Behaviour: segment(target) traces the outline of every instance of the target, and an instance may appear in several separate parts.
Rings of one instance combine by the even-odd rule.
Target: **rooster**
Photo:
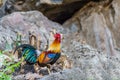
[[[60,52],[61,50],[60,51],[61,47],[60,48],[61,40],[61,35],[58,33],[54,34],[54,36],[55,40],[53,42],[49,47],[47,51],[42,51],[44,52],[40,53],[41,52],[32,46],[28,44],[23,44],[17,47],[16,48],[14,52],[15,54],[16,50],[18,50],[20,48],[22,48],[22,55],[26,61],[26,62],[34,64],[34,63],[38,62],[40,64],[54,64],[59,58],[61,54]]]
[[[61,49],[61,35],[58,33],[54,34],[54,36],[55,39],[52,43],[52,45],[51,43],[47,51],[43,51],[39,56],[37,60],[39,64],[53,64],[58,60],[61,55],[61,51],[60,53]]]

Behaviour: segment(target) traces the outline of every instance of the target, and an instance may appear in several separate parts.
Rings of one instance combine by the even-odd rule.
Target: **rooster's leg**
[[[47,66],[48,74],[52,73],[51,72],[50,70],[51,66],[49,63]]]

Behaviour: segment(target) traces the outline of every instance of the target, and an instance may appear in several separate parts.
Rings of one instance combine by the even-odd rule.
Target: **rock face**
[[[100,80],[104,80],[109,79],[107,80],[119,79],[119,76],[114,74],[118,73],[118,74],[120,73],[119,69],[120,67],[116,64],[120,64],[119,63],[120,60],[116,60],[120,58],[120,52],[116,51],[117,52],[116,56],[110,56],[109,54],[101,52],[100,51],[95,49],[88,45],[85,45],[87,44],[83,41],[82,43],[79,37],[79,34],[70,34],[66,36],[63,42],[63,53],[67,54],[69,57],[73,62],[73,68],[79,68],[82,73],[84,73],[85,74],[81,74],[81,72],[79,72],[79,74],[84,75],[82,77],[78,79],[78,77],[75,78],[75,80],[88,80],[90,79],[95,80],[93,79],[98,80],[96,79]],[[70,75],[74,75],[74,77],[78,75],[74,73],[73,74],[71,73]],[[70,78],[67,79],[66,80],[73,77],[71,76],[67,76]],[[65,46],[66,44],[67,46],[67,47]]]
[[[112,55],[116,53],[114,49],[115,48],[120,48],[120,40],[119,42],[120,38],[119,36],[120,30],[119,22],[120,18],[119,11],[120,11],[119,9],[120,5],[119,7],[120,1],[118,0],[116,0],[112,1],[108,0],[107,1],[99,2],[98,4],[96,3],[92,3],[94,2],[89,3],[81,9],[75,14],[74,15],[71,19],[67,20],[63,25],[64,27],[69,28],[70,31],[74,33],[74,32],[78,31],[80,38],[84,40],[90,45],[94,46],[92,47],[96,47],[100,50],[103,50]]]
[[[15,33],[20,33],[22,35],[22,39],[23,43],[29,43],[29,37],[31,34],[35,34],[33,35],[37,36],[38,39],[37,39],[39,43],[39,40],[41,40],[41,48],[44,48],[45,50],[45,46],[48,44],[49,44],[49,37],[53,35],[50,35],[50,31],[51,32],[55,29],[59,32],[63,30],[61,26],[60,28],[60,25],[56,23],[49,21],[45,16],[44,18],[43,14],[37,11],[33,11],[31,12],[20,12],[22,13],[17,12],[7,16],[3,17],[0,21],[0,35],[1,33],[0,38],[0,49],[5,49],[5,46],[6,42],[7,42],[12,45],[15,40],[17,39],[17,34]],[[42,47],[43,45],[44,47]]]

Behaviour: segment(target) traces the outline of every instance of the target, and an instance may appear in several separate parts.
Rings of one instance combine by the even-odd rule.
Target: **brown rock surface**
[[[114,49],[115,48],[120,48],[120,39],[119,35],[120,31],[119,21],[120,17],[119,15],[120,11],[119,9],[120,5],[119,7],[120,2],[119,0],[115,0],[110,2],[111,1],[106,2],[104,1],[97,4],[98,3],[92,3],[94,2],[89,3],[79,11],[75,14],[74,15],[71,19],[67,20],[63,25],[65,28],[68,28],[72,31],[70,32],[74,32],[78,31],[80,38],[86,41],[88,44],[94,46],[92,47],[96,47],[100,50],[104,50],[108,52],[107,53],[115,54],[116,53]]]

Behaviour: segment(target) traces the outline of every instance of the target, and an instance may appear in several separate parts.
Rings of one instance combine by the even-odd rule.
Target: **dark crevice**
[[[92,2],[90,1],[98,3],[105,2],[103,4],[107,3],[106,4],[106,5],[112,2],[114,0],[105,0],[107,1],[101,0],[80,0],[82,1],[78,1],[70,3],[64,4],[64,3],[60,5],[53,5],[43,4],[41,5],[42,9],[41,7],[40,11],[51,20],[59,23],[62,24],[67,20],[71,18],[76,12],[85,6],[90,2]]]
[[[40,9],[42,11],[40,12],[44,12],[42,13],[49,18],[51,20],[59,23],[62,24],[67,20],[72,17],[72,15],[78,11],[79,10],[85,5],[89,2],[91,1],[89,0],[85,0],[83,1],[79,1],[67,4],[57,5],[52,5],[44,4],[40,6],[43,8],[44,6],[44,9]]]
[[[38,0],[7,0],[7,1],[4,5],[0,10],[0,17],[4,16],[5,15],[9,14],[13,12],[20,11],[27,11],[36,10],[40,11],[47,17],[51,20],[59,23],[62,24],[67,20],[71,18],[76,12],[85,6],[87,6],[85,5],[92,1],[95,2],[99,2],[104,0],[85,0],[75,1],[70,3],[54,4],[40,3],[40,4],[36,6],[37,1],[40,1]]]
[[[111,4],[110,9],[111,7],[111,13],[113,20],[114,23],[115,19],[115,10],[113,6]]]

